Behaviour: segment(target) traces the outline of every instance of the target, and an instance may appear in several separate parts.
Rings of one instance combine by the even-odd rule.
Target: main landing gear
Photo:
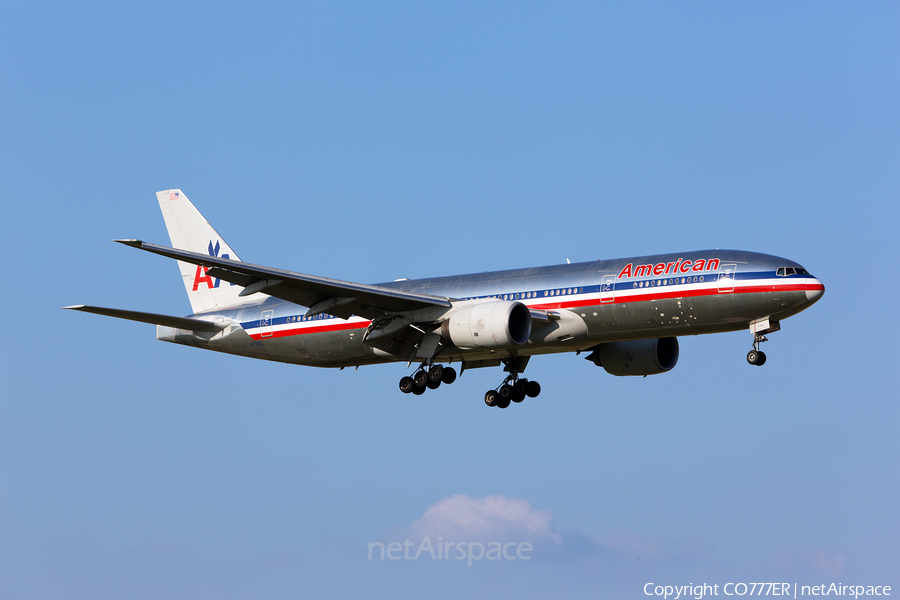
[[[757,333],[754,334],[753,349],[747,355],[747,360],[750,365],[761,366],[765,364],[766,360],[766,354],[759,349],[759,345],[763,342],[768,341],[764,335]]]
[[[510,406],[511,402],[521,403],[527,396],[533,398],[538,396],[541,390],[541,386],[538,382],[525,379],[513,379],[513,375],[504,379],[504,383],[495,390],[490,390],[485,393],[484,400],[485,404],[490,407],[498,407],[504,409]]]
[[[506,366],[504,370],[510,373],[499,387],[486,392],[484,398],[485,404],[490,407],[498,407],[504,409],[510,406],[511,402],[520,403],[527,397],[536,398],[540,393],[541,387],[538,382],[518,377],[519,370],[523,370],[528,360],[526,356],[524,359],[512,358],[504,360]]]
[[[438,364],[427,365],[427,362],[422,364],[416,372],[411,376],[406,376],[400,379],[399,386],[402,393],[411,393],[415,395],[420,395],[425,393],[426,389],[436,389],[443,383],[448,385],[453,383],[457,377],[456,370],[452,367],[444,367]]]
[[[538,382],[518,377],[519,373],[524,369],[529,357],[512,358],[504,359],[505,369],[509,374],[498,388],[490,390],[484,396],[485,405],[493,407],[506,408],[513,402],[520,403],[527,397],[535,398],[541,393],[541,387]],[[401,378],[399,385],[400,391],[407,394],[422,395],[428,389],[436,389],[442,384],[452,384],[457,379],[457,371],[452,367],[446,367],[426,361],[421,364],[413,375]]]

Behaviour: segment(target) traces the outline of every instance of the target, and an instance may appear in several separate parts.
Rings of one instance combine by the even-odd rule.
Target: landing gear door
[[[733,292],[734,288],[734,281],[736,268],[736,264],[724,264],[720,266],[718,273],[718,289],[719,293]]]
[[[615,275],[604,275],[601,280],[601,303],[610,303],[614,302],[615,294]]]

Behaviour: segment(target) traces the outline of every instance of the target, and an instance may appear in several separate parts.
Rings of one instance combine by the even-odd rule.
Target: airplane
[[[503,366],[504,381],[483,395],[486,406],[504,408],[540,394],[540,383],[520,377],[533,356],[565,352],[587,353],[586,359],[615,376],[644,376],[671,371],[679,359],[678,336],[747,330],[752,334],[752,346],[746,362],[762,367],[767,357],[759,348],[766,335],[780,330],[780,321],[808,308],[824,295],[824,285],[797,262],[761,253],[719,249],[567,264],[413,280],[401,279],[372,286],[245,263],[178,188],[156,193],[170,238],[171,248],[128,238],[112,241],[176,260],[194,313],[183,317],[83,305],[63,308],[157,325],[158,340],[248,357],[308,366],[342,368],[393,362],[419,365],[399,382],[400,392],[418,395],[456,381],[457,373],[476,368]]]

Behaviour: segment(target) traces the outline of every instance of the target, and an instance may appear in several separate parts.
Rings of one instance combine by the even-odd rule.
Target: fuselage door
[[[601,303],[610,303],[614,301],[615,295],[615,283],[616,275],[604,275],[601,280]]]
[[[261,312],[260,323],[260,331],[261,329],[260,337],[272,337],[272,328],[273,310],[266,310]]]
[[[719,269],[718,282],[718,290],[720,293],[727,292],[732,292],[734,289],[734,281],[736,268],[736,264],[722,264]]]

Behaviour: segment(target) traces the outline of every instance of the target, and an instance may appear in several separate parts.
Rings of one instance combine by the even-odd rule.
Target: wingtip
[[[72,305],[68,306],[62,307],[62,309],[67,310],[77,310],[81,309],[85,307],[85,305]]]
[[[138,239],[113,239],[112,242],[120,243],[121,244],[126,245],[137,248],[142,248],[142,241]]]

